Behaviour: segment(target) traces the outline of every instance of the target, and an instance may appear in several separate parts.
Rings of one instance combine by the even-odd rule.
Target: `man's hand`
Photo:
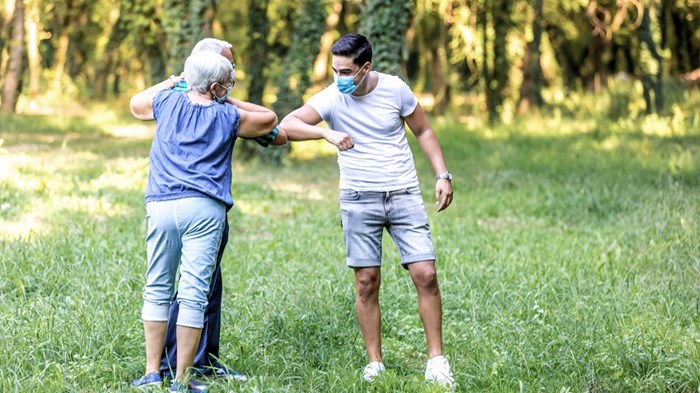
[[[350,135],[346,133],[338,131],[330,130],[326,130],[323,136],[328,142],[336,146],[340,151],[344,151],[350,149],[354,147],[354,142]]]
[[[439,212],[447,208],[451,203],[453,199],[453,194],[452,185],[450,181],[446,179],[441,179],[436,182],[435,190],[437,211]]]

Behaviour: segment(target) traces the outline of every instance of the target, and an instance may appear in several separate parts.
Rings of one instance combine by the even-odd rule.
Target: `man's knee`
[[[409,268],[413,280],[415,285],[422,288],[429,289],[438,287],[437,275],[434,262],[430,261],[431,262],[420,262],[412,264]]]
[[[359,297],[363,299],[367,299],[375,296],[378,292],[380,284],[380,278],[379,269],[367,268],[356,269],[355,274],[355,278],[356,290]]]

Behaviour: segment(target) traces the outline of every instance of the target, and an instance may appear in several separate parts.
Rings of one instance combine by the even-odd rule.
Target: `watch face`
[[[448,171],[447,173],[441,174],[436,177],[438,180],[442,179],[446,179],[450,181],[452,181],[452,174]]]

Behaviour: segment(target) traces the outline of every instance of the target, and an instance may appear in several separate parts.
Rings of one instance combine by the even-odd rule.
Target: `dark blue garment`
[[[157,124],[149,156],[150,167],[145,196],[146,202],[171,200],[192,197],[206,196],[222,202],[229,210],[232,206],[231,185],[232,174],[231,163],[234,145],[238,134],[240,116],[237,107],[233,105],[224,105],[214,102],[207,104],[192,103],[187,95],[167,89],[157,93],[153,99],[153,113]]]
[[[226,220],[220,247],[218,251],[216,265],[210,286],[208,305],[205,311],[204,320],[200,341],[196,352],[193,367],[206,372],[207,368],[219,366],[218,360],[219,356],[220,342],[222,288],[221,261],[229,236],[229,227],[228,220]],[[165,375],[175,375],[177,355],[176,344],[176,325],[179,309],[176,293],[171,304],[164,349],[161,361],[161,372]]]

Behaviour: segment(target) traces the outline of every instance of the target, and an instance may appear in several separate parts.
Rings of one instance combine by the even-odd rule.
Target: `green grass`
[[[444,310],[444,347],[462,392],[695,392],[700,382],[700,207],[700,128],[691,120],[671,116],[632,120],[561,119],[555,115],[492,128],[475,121],[464,125],[434,120],[450,169],[454,173],[455,203],[442,214],[428,208],[437,251]],[[0,121],[0,346],[0,392],[96,392],[129,391],[128,382],[143,372],[144,352],[140,311],[145,262],[143,193],[148,167],[149,129],[128,120],[96,118],[11,117]],[[351,271],[345,267],[337,200],[337,168],[334,156],[299,154],[279,167],[237,162],[234,167],[234,207],[230,213],[231,240],[223,262],[225,293],[221,353],[225,364],[256,377],[246,384],[211,381],[213,392],[435,392],[421,381],[426,349],[413,287],[387,237],[381,295],[386,376],[371,386],[358,381],[366,357],[354,314],[354,296]],[[411,138],[427,205],[434,203],[432,172]]]

